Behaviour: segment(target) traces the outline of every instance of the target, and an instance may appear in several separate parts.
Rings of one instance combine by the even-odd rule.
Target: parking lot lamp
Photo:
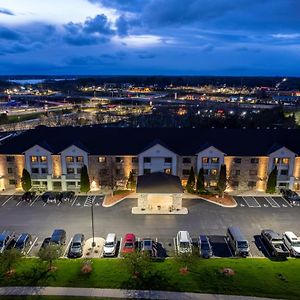
[[[91,217],[92,233],[92,239],[93,239],[92,243],[92,247],[95,247],[96,245],[94,238],[94,205],[92,201],[91,208]]]

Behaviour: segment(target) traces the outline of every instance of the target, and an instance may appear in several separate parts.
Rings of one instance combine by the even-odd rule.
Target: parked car
[[[203,257],[204,258],[210,258],[213,254],[212,247],[209,238],[205,235],[200,235],[199,238],[199,255]]]
[[[85,238],[83,234],[75,234],[72,239],[72,241],[69,248],[68,257],[73,258],[78,258],[82,256],[83,254],[83,247],[85,242]]]
[[[111,257],[116,255],[117,241],[116,234],[114,233],[109,233],[106,238],[103,251],[103,256],[107,257]]]
[[[42,245],[41,244],[41,249],[44,249],[49,246],[51,241],[51,237],[48,237],[44,239]]]
[[[59,195],[59,193],[55,192],[45,192],[42,196],[42,200],[47,203],[56,203],[58,199]]]
[[[235,256],[240,256],[244,257],[249,256],[250,249],[248,241],[246,240],[239,227],[236,227],[232,226],[227,229],[227,239],[229,244],[233,250]]]
[[[22,195],[21,200],[28,202],[31,202],[34,198],[36,196],[36,192],[32,192],[28,191],[29,192],[26,192]]]
[[[284,199],[288,201],[291,205],[296,206],[300,206],[300,197],[296,192],[289,189],[280,189],[280,191]]]
[[[12,243],[15,238],[15,234],[13,232],[9,231],[5,230],[7,231],[3,231],[0,235],[0,253],[1,253]]]
[[[55,229],[52,234],[50,243],[60,245],[65,245],[66,241],[66,231],[62,229]]]
[[[284,258],[288,257],[289,255],[289,251],[285,245],[283,239],[282,235],[270,229],[266,229],[261,231],[261,235],[262,239],[271,252],[269,253],[273,256]]]
[[[143,238],[141,245],[141,249],[142,253],[146,253],[150,255],[148,256],[154,256],[154,252],[153,241],[149,238],[145,238],[144,240]]]
[[[284,233],[284,242],[290,252],[291,255],[295,257],[300,257],[300,238],[297,237],[293,232],[289,231],[288,231]]]
[[[14,243],[14,248],[20,250],[22,252],[24,251],[26,247],[32,244],[32,238],[30,234],[26,233],[23,233],[19,235],[19,236],[16,240],[15,245]]]
[[[124,238],[122,245],[122,249],[121,252],[122,254],[133,253],[135,251],[136,247],[135,245],[136,239],[135,235],[132,233],[127,233]]]
[[[189,253],[191,254],[192,252],[192,241],[191,239],[188,231],[179,231],[177,234],[176,240],[177,244],[177,250],[178,254]]]
[[[60,193],[59,197],[59,201],[64,202],[69,202],[73,200],[75,196],[75,192],[71,191],[67,191]]]

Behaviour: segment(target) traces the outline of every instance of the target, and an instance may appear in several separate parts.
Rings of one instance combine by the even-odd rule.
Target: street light
[[[94,208],[93,210],[94,204],[94,198],[91,203],[91,219],[92,233],[92,237],[93,241],[92,242],[92,247],[95,247],[96,246],[94,232]]]

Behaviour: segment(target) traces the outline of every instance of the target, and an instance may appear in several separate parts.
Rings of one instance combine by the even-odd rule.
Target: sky
[[[0,75],[34,74],[110,75],[203,75],[262,76],[300,76],[300,0],[50,0],[0,0]]]

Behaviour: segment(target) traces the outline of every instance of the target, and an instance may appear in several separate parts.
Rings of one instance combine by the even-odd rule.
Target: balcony
[[[47,179],[47,174],[39,174],[33,173],[35,174],[31,174],[31,178],[34,179]]]
[[[67,174],[65,175],[67,180],[70,179],[75,179],[80,180],[80,174]]]

